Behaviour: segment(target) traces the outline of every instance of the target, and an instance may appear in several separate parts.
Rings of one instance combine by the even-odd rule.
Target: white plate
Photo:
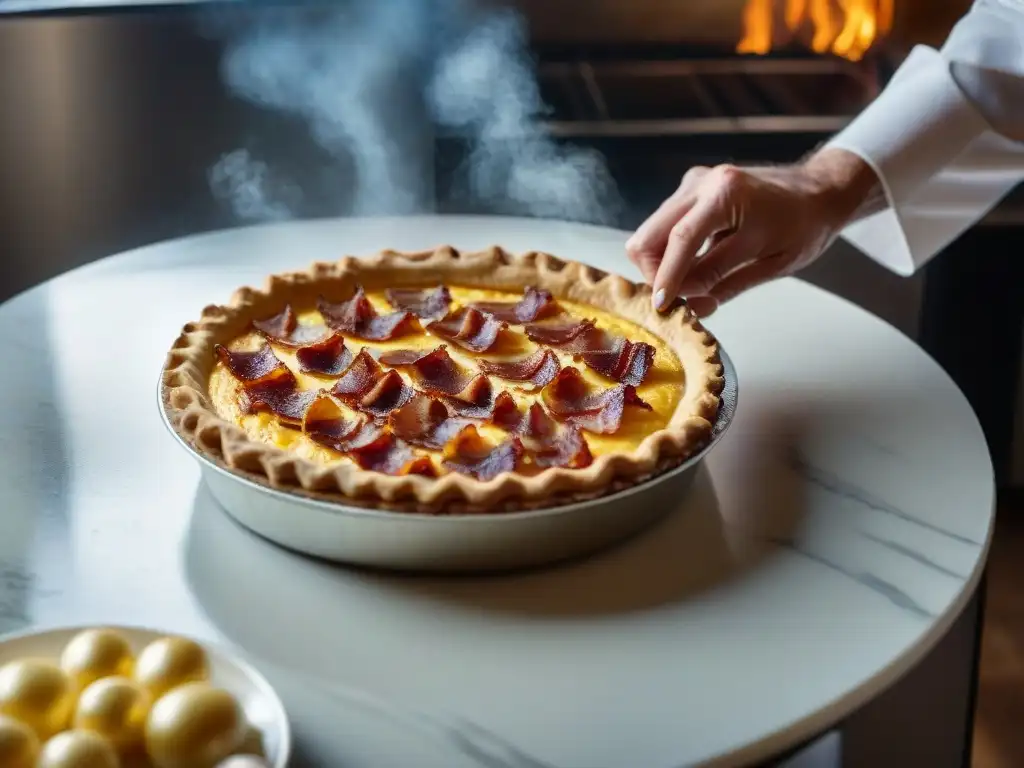
[[[291,736],[289,723],[283,704],[271,685],[257,670],[224,649],[201,640],[196,640],[205,649],[209,663],[212,683],[232,693],[243,707],[249,724],[261,732],[266,757],[272,768],[286,768],[291,753]],[[46,629],[0,636],[0,665],[24,657],[47,658],[57,661],[66,645],[78,632],[95,627],[79,626]],[[183,636],[179,633],[128,626],[100,625],[121,633],[128,641],[137,655],[151,641],[168,636]]]

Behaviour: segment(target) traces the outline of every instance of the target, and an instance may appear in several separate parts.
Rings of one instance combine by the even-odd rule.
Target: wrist
[[[826,147],[808,158],[803,165],[804,172],[809,176],[813,193],[824,213],[838,230],[850,223],[876,210],[884,199],[880,182],[873,168],[859,155],[843,149]]]

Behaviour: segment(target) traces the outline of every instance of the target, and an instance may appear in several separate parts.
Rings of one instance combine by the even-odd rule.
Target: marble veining
[[[413,728],[441,741],[471,761],[472,765],[481,768],[568,768],[540,760],[493,732],[465,718],[426,713],[399,706],[361,690],[333,687],[327,688],[308,679],[305,684],[315,687],[320,693],[346,707],[355,706],[375,717],[385,717],[403,730]]]
[[[899,543],[874,534],[866,530],[859,530],[860,534],[865,538],[902,555],[937,572],[962,582],[966,581],[967,575],[948,568],[924,554]]]
[[[979,541],[950,531],[909,514],[872,494],[866,490],[846,481],[834,474],[817,467],[794,448],[790,457],[790,465],[811,483],[821,489],[845,499],[856,502],[873,510],[885,513],[917,526],[962,543],[979,547],[983,544]]]
[[[924,619],[931,619],[935,617],[935,613],[924,608],[900,587],[865,570],[849,568],[810,550],[794,540],[771,539],[772,543],[816,563],[857,583],[882,596],[893,605]]]
[[[0,632],[12,632],[24,629],[33,623],[33,604],[40,600],[56,598],[61,595],[61,590],[40,588],[39,579],[22,565],[0,558]]]

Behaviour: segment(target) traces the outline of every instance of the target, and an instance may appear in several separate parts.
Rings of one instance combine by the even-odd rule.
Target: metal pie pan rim
[[[452,515],[399,511],[385,507],[379,509],[355,506],[270,487],[218,463],[189,444],[172,426],[164,406],[162,374],[157,386],[157,405],[163,424],[171,435],[202,467],[225,476],[252,491],[288,504],[310,508],[336,515],[377,519],[408,520],[412,519],[429,520],[439,524],[452,524],[464,521],[487,521],[493,523],[499,520],[513,521],[565,514],[623,499],[692,470],[700,464],[726,433],[734,418],[738,400],[738,385],[734,364],[720,344],[719,355],[723,370],[724,385],[720,395],[721,405],[712,430],[712,438],[701,450],[678,465],[650,478],[618,491],[593,498],[549,507],[498,513],[472,513]]]

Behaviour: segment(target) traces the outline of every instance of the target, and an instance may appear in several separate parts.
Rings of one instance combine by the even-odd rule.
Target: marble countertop
[[[155,405],[158,370],[181,325],[243,284],[261,284],[265,273],[303,267],[311,261],[386,247],[416,249],[446,242],[468,249],[499,243],[512,250],[542,249],[636,277],[622,255],[624,232],[555,222],[465,217],[297,223],[211,234],[147,247],[76,270],[0,305],[0,510],[0,629],[101,622],[146,625],[228,642],[244,650],[279,689],[296,727],[300,766],[372,768],[403,764],[431,768],[671,768],[766,758],[824,729],[876,695],[925,654],[953,622],[978,582],[991,533],[994,499],[992,469],[977,421],[953,384],[912,342],[870,314],[793,278],[767,285],[726,306],[708,322],[736,363],[741,391],[736,421],[686,499],[663,523],[612,551],[569,566],[506,577],[429,579],[348,570],[288,553],[234,525],[199,484],[199,468],[164,431]]]

